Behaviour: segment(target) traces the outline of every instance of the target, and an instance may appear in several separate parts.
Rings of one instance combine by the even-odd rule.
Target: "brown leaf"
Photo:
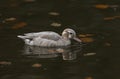
[[[102,9],[106,9],[110,6],[109,5],[103,4],[99,4],[95,5],[95,8]]]
[[[13,29],[17,29],[25,27],[25,26],[28,24],[24,22],[20,22],[16,24],[11,28]]]
[[[89,43],[89,42],[93,42],[95,40],[93,38],[89,37],[84,37],[86,38],[81,38],[82,42]]]
[[[13,63],[6,61],[0,61],[0,64],[3,65],[11,65]]]
[[[37,68],[43,67],[42,66],[42,64],[36,63],[31,66]]]
[[[9,7],[16,7],[20,4],[15,3],[13,3],[9,5],[11,6]]]
[[[116,18],[120,18],[120,16],[113,16]]]
[[[37,0],[23,0],[26,2],[35,2]]]
[[[79,37],[85,37],[94,36],[94,34],[80,34]]]
[[[87,77],[84,78],[86,79],[93,79],[93,77],[89,76]]]
[[[120,16],[112,16],[110,17],[105,17],[104,20],[112,20],[118,18],[120,18]]]
[[[111,43],[107,42],[106,41],[105,46],[111,46]]]
[[[111,20],[115,19],[114,15],[113,17],[105,17],[104,20]]]

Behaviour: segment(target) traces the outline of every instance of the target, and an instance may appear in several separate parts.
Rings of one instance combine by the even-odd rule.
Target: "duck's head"
[[[81,40],[80,39],[76,37],[76,32],[72,29],[69,28],[65,29],[62,33],[62,37],[66,39],[73,39],[79,42],[81,42]]]

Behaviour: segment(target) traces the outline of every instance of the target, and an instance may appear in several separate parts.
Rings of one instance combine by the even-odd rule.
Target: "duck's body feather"
[[[62,46],[66,46],[70,44],[70,40],[66,39],[63,39],[62,36],[61,36],[57,33],[50,31],[46,31],[44,32],[30,33],[23,34],[25,35],[23,36],[19,35],[18,37],[23,39],[25,42],[25,44],[38,46],[47,47],[51,47]]]

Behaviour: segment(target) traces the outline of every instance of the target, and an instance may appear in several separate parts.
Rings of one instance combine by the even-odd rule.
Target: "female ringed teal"
[[[79,42],[81,42],[81,40],[76,37],[76,32],[72,29],[68,28],[63,31],[61,36],[57,33],[56,32],[48,31],[33,33],[29,33],[22,35],[18,35],[18,37],[24,40],[25,44],[33,46],[49,47],[54,47],[63,46],[67,46],[71,44],[70,38],[71,39],[73,39]]]

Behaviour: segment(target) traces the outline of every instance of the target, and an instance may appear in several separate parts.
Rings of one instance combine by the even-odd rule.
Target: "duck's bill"
[[[83,42],[78,38],[73,38],[74,40],[78,42]]]

